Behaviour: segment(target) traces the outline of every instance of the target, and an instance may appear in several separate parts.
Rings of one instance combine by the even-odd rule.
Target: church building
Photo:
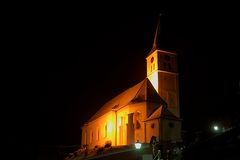
[[[142,143],[150,143],[152,136],[155,136],[160,143],[181,141],[181,124],[179,100],[179,83],[177,59],[177,53],[161,50],[158,48],[158,39],[160,27],[158,22],[152,49],[146,56],[146,66],[147,74],[145,79],[133,86],[129,88],[104,104],[82,127],[82,136],[81,145],[83,146],[88,145],[89,148],[93,148],[96,146],[103,146],[108,142],[110,142],[112,146],[126,145],[130,145],[138,141]]]

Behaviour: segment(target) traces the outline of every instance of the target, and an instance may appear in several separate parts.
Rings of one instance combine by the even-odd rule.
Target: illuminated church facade
[[[83,146],[88,145],[89,148],[93,148],[96,146],[104,146],[107,142],[111,142],[112,146],[126,145],[130,145],[138,141],[145,143],[150,143],[152,135],[153,136],[157,137],[158,141],[162,143],[175,141],[181,141],[181,125],[179,99],[179,82],[177,62],[177,55],[176,53],[160,50],[158,46],[159,24],[158,24],[155,35],[152,49],[146,57],[146,65],[147,75],[145,79],[121,93],[106,103],[82,126],[82,134],[81,145]]]

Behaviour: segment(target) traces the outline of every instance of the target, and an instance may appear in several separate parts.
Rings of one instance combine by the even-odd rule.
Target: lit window
[[[91,137],[92,135],[92,142],[93,140],[93,131]]]
[[[89,142],[91,145],[93,138],[93,132],[94,131],[90,130],[90,134],[89,138],[90,138]]]
[[[122,116],[121,118],[121,124],[120,122],[121,126],[124,124],[124,120]]]
[[[87,131],[85,131],[84,134],[84,144],[87,144]]]
[[[96,135],[96,140],[99,140],[100,130],[101,129],[97,128],[97,135],[96,133],[97,137]]]
[[[104,137],[107,137],[107,130],[108,132],[107,124],[105,124],[104,131]]]

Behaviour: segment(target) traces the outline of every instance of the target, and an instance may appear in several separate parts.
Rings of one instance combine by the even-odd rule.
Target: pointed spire
[[[161,14],[160,12],[158,19],[157,27],[156,30],[153,44],[152,48],[150,52],[151,53],[157,49],[158,49],[158,42],[160,31],[160,18]]]

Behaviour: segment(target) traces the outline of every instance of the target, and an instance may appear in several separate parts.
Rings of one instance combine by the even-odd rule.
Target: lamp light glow
[[[135,147],[136,149],[140,149],[141,148],[141,144],[138,139],[136,143],[135,142]]]
[[[219,127],[215,125],[213,128],[216,132],[217,131],[219,130]]]

